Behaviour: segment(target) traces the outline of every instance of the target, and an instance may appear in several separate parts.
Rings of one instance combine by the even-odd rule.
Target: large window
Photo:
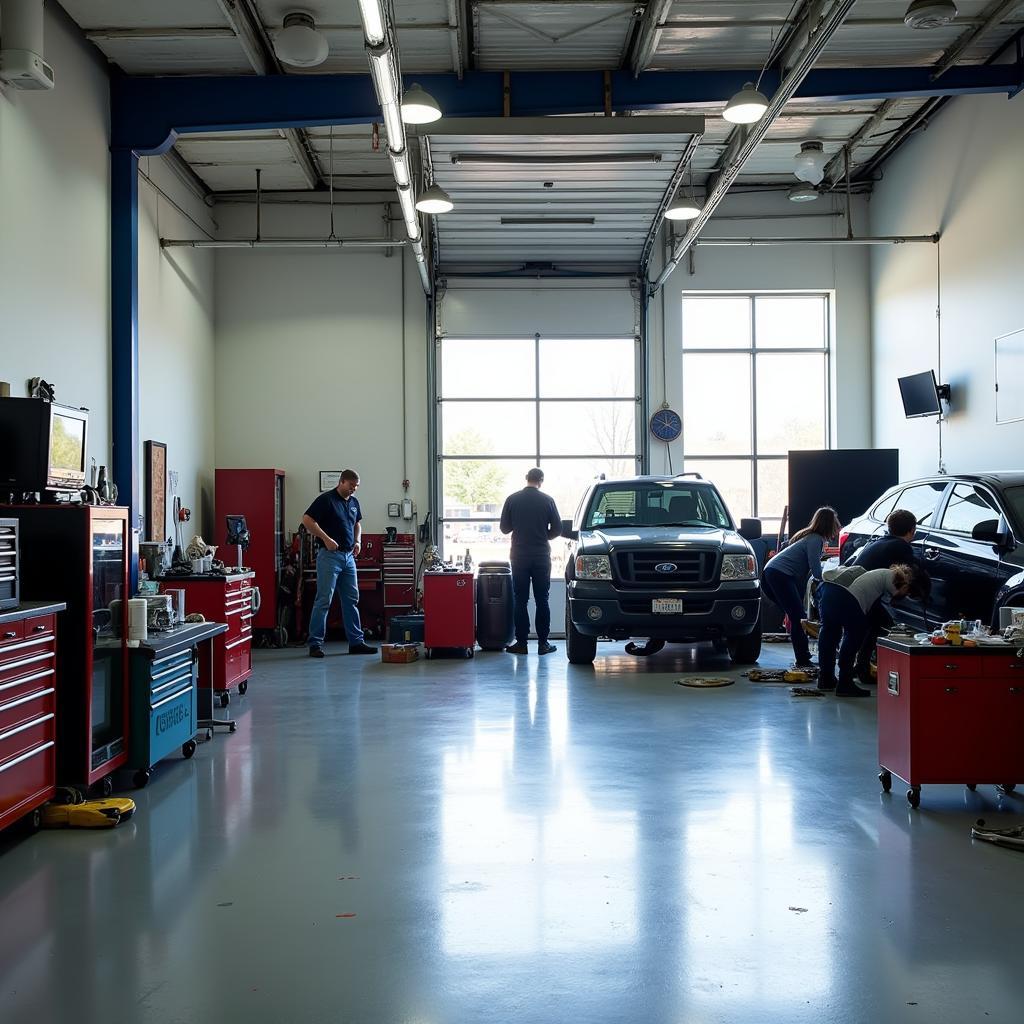
[[[754,515],[769,523],[778,523],[788,499],[788,451],[829,447],[829,299],[823,294],[684,294],[682,312],[683,450],[685,471],[697,471],[717,484],[735,518]]]
[[[509,558],[509,539],[497,529],[505,496],[524,486],[527,469],[538,465],[545,473],[544,490],[554,498],[562,518],[571,518],[587,485],[603,472],[608,477],[632,475],[639,471],[637,428],[637,345],[633,338],[550,338],[543,336],[518,339],[441,339],[438,352],[439,449],[442,537],[446,555],[461,556],[467,548],[475,561]],[[560,574],[564,544],[552,544],[553,574]]]

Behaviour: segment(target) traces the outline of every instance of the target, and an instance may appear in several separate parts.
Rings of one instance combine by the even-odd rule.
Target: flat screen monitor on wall
[[[907,418],[925,417],[942,414],[938,389],[933,370],[899,378],[898,382],[905,412]]]

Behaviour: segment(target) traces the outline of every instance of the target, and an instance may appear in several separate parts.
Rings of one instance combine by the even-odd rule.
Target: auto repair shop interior
[[[1024,260],[1024,0],[0,0],[0,1018],[39,1021],[664,1022],[1021,1021],[1024,1009],[1018,938],[1024,878],[1024,310],[1019,270]],[[549,521],[524,619],[524,531],[501,532],[511,495]]]

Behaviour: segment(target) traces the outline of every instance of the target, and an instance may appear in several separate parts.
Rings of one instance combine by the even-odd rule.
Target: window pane
[[[919,526],[933,526],[935,507],[946,486],[945,482],[935,482],[910,487],[903,491],[896,503],[896,507],[910,511],[915,515]]]
[[[439,389],[441,397],[496,398],[533,397],[535,393],[535,341],[531,339],[514,340],[458,339],[444,339],[441,344]]]
[[[536,448],[535,402],[443,402],[441,408],[442,430],[442,455],[493,455],[535,458]]]
[[[760,459],[757,465],[758,474],[757,487],[757,516],[763,519],[779,521],[785,508],[788,503],[788,459],[770,460]]]
[[[742,354],[690,354],[683,356],[683,441],[686,452],[700,455],[723,454],[751,455],[751,411],[750,356]]]
[[[825,348],[827,335],[826,314],[826,297],[820,296],[759,296],[755,298],[755,343],[757,348]]]
[[[757,418],[757,438],[758,454],[786,454],[789,450],[820,449],[826,447],[825,356],[816,354],[764,354],[756,356]]]
[[[631,458],[608,460],[596,458],[592,459],[550,459],[542,462],[540,468],[546,473],[542,489],[554,499],[561,519],[573,519],[586,489],[603,473],[607,479],[612,480],[636,475],[639,470],[637,462]]]
[[[686,472],[694,471],[701,473],[703,477],[716,485],[734,519],[738,520],[752,515],[752,465],[750,460],[701,460],[686,458],[684,466]]]
[[[560,397],[571,398],[635,397],[635,343],[632,338],[622,339],[540,339],[540,396],[548,398]]]
[[[978,524],[985,521],[999,520],[1001,515],[999,510],[985,493],[965,484],[958,484],[954,487],[944,512],[941,525],[943,529],[969,535]]]
[[[636,451],[635,422],[635,403],[626,401],[612,402],[565,402],[545,401],[540,405],[540,447],[542,455],[558,455],[633,456]]]
[[[751,343],[750,336],[750,298],[743,296],[717,296],[713,297],[683,297],[682,336],[683,348],[749,348]]]
[[[441,547],[443,556],[448,559],[462,558],[468,549],[475,565],[481,562],[495,560],[510,561],[511,536],[501,534],[498,522],[486,522],[453,520],[444,522]]]
[[[877,520],[882,521],[886,520],[895,507],[895,503],[901,492],[897,490],[877,504],[871,512],[872,517]]]
[[[505,498],[508,494],[525,486],[525,474],[535,464],[528,460],[507,460],[501,459],[481,460],[445,459],[442,463],[442,518],[447,519],[467,519],[498,518]]]

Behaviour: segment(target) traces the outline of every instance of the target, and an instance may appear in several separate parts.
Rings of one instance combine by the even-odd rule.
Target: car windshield
[[[732,528],[731,520],[718,494],[712,486],[668,482],[662,483],[636,483],[611,485],[595,490],[582,529],[630,528],[660,526]]]
[[[1014,530],[1018,532],[1024,529],[1024,486],[1013,486],[1005,489],[1003,493]]]

